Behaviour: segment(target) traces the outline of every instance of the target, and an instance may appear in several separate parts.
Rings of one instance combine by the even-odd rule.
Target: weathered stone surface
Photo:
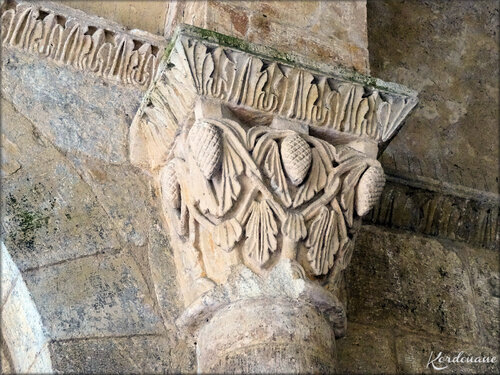
[[[34,233],[35,251],[29,250],[20,238],[16,243],[16,260],[25,269],[58,262],[64,263],[28,272],[37,301],[42,301],[44,319],[50,322],[50,330],[64,339],[51,346],[60,371],[97,372],[195,372],[194,351],[171,339],[176,334],[173,323],[181,309],[173,257],[151,200],[149,178],[127,164],[127,137],[129,118],[135,111],[141,94],[35,59],[4,50],[3,56],[14,56],[3,70],[4,95],[34,123],[34,129],[2,135],[3,185],[27,198],[20,207],[33,214],[3,223],[4,234],[24,226]],[[496,18],[489,2],[446,3],[446,8],[438,2],[381,1],[369,3],[372,25],[388,25],[370,30],[374,73],[421,89],[425,100],[416,117],[400,135],[406,138],[389,146],[384,162],[389,169],[423,175],[496,191],[497,142],[498,92],[495,42]],[[431,350],[468,351],[472,354],[498,354],[498,255],[494,253],[398,232],[387,233],[374,227],[362,232],[348,281],[350,322],[345,339],[337,341],[342,372],[423,373]],[[220,31],[309,56],[325,63],[333,61],[354,66],[367,57],[361,27],[340,7],[362,2],[274,2],[219,2],[208,12],[201,1],[190,3]],[[377,223],[392,222],[394,226],[453,239],[482,242],[494,249],[487,232],[497,219],[489,207],[468,202],[465,208],[455,201],[404,188],[378,213]],[[51,234],[38,224],[45,224],[45,216],[36,216],[39,208],[51,207],[52,193],[57,194],[56,208],[47,213],[49,223],[65,234]],[[130,246],[132,256],[122,254],[84,258],[67,263],[66,259]],[[284,348],[258,349],[253,354],[264,361],[274,361],[273,352]],[[464,366],[455,372],[496,373],[498,368]],[[107,2],[80,4],[107,12],[121,4]],[[452,229],[457,210],[467,219],[457,232]],[[156,308],[155,295],[168,333],[164,337],[155,335],[164,331]],[[25,177],[45,185],[42,194],[33,188]],[[228,356],[226,364],[238,368],[239,355]],[[8,114],[15,120],[10,123],[23,129],[25,120]],[[338,57],[333,48],[352,50]],[[63,153],[57,153],[48,143],[50,139]],[[79,215],[71,222],[66,216],[74,211]],[[21,133],[34,139],[17,141]],[[103,335],[128,335],[132,337],[94,337]],[[123,269],[129,269],[132,276],[123,278]],[[121,284],[133,292],[120,291]],[[54,246],[43,251],[42,246]]]
[[[183,299],[179,287],[172,249],[164,229],[161,222],[156,222],[150,229],[147,255],[148,267],[150,273],[154,291],[166,327],[173,329],[175,320],[182,314],[183,304]]]
[[[139,3],[136,1],[82,1],[64,0],[60,2],[73,8],[80,9],[87,13],[92,14],[111,20],[115,21],[130,29],[138,29],[161,35],[163,34],[166,12],[168,6],[170,1],[166,2],[162,1],[142,1]]]
[[[498,350],[495,350],[477,345],[461,342],[451,338],[445,338],[437,336],[424,336],[414,335],[407,332],[398,332],[395,338],[395,350],[397,354],[397,362],[399,370],[403,373],[408,374],[428,374],[432,373],[447,374],[497,374],[500,369],[498,359]],[[464,357],[496,357],[495,363],[440,363],[436,360],[434,363],[436,367],[441,368],[447,366],[441,370],[434,369],[431,362],[428,367],[428,363],[437,357],[441,351],[443,357],[449,356],[452,359],[462,352]]]
[[[177,24],[186,23],[246,40],[255,43],[273,47],[284,52],[293,51],[315,61],[352,68],[364,74],[369,73],[368,56],[368,47],[366,31],[366,1],[341,2],[321,1],[240,1],[236,2],[214,1],[206,2],[180,2],[169,4],[166,17],[165,36],[171,36]]]
[[[141,336],[77,340],[56,341],[50,344],[55,370],[65,373],[153,373],[195,373],[195,363],[194,350],[183,343],[175,344],[175,333],[172,332],[164,336]]]
[[[9,176],[13,174],[19,170],[21,166],[16,160],[19,156],[20,151],[18,147],[13,143],[2,133],[1,138],[1,144],[0,148],[3,158],[1,168],[1,174],[2,178]]]
[[[10,176],[4,177],[2,183],[2,197],[3,203],[2,230],[5,243],[20,269],[32,268],[90,254],[118,248],[119,242],[113,226],[107,214],[96,199],[94,193],[71,165],[27,119],[15,110],[9,102],[2,100],[2,133],[20,152],[10,153],[6,148],[3,153],[20,165],[19,170]]]
[[[376,158],[377,144],[389,141],[418,99],[410,89],[330,68],[324,76],[295,64],[275,51],[203,29],[184,25],[178,31],[156,81],[147,92],[133,121],[130,136],[131,161],[154,176],[171,241],[185,309],[176,323],[196,339],[198,372],[244,373],[281,372],[331,372],[335,367],[335,338],[345,335],[345,313],[333,290],[325,290],[322,285],[329,279],[335,290],[340,274],[349,262],[360,217],[371,209],[380,195],[385,181],[383,170]],[[251,126],[244,111],[269,119],[265,126]]]
[[[0,360],[0,371],[4,374],[6,374],[14,372],[12,365],[10,362],[10,359],[8,354],[5,345],[1,345]]]
[[[124,242],[129,242],[136,246],[142,246],[146,244],[149,229],[158,214],[157,209],[154,204],[154,196],[151,178],[138,169],[128,164],[118,165],[109,164],[97,159],[68,155],[74,166],[79,172],[82,178],[91,188],[97,199],[109,217],[110,222],[117,228]]]
[[[383,329],[377,329],[367,325],[354,324],[348,324],[348,329],[346,337],[340,339],[336,342],[337,346],[338,372],[344,374],[350,373],[363,374],[389,374],[396,373],[397,368],[393,350],[394,340],[392,331]]]
[[[5,303],[2,307],[2,335],[7,339],[11,339],[7,343],[8,347],[11,352],[14,368],[18,371],[25,372],[35,360],[38,354],[42,349],[47,339],[43,331],[39,316],[35,306],[30,298],[29,293],[21,278],[14,287]]]
[[[135,261],[125,252],[118,254],[99,255],[82,258],[25,273],[26,282],[32,294],[47,329],[53,339],[82,338],[92,336],[126,335],[159,333],[164,330],[159,316],[153,308],[153,303],[145,282]]]
[[[312,306],[303,306],[299,301],[278,299],[255,299],[248,301],[241,301],[219,310],[201,330],[197,338],[198,369],[199,373],[278,373],[331,372],[335,367],[335,343],[333,330],[323,316]]]
[[[371,226],[364,226],[357,240],[351,264],[346,273],[347,287],[348,321],[389,328],[395,327],[451,336],[467,340],[477,340],[479,334],[477,318],[473,304],[473,292],[467,270],[453,248],[445,247],[436,240],[417,236],[402,232],[386,232]]]
[[[498,63],[499,43],[499,4],[495,1],[460,1],[448,2],[436,1],[386,0],[368,2],[368,28],[371,70],[374,76],[402,83],[419,91],[420,104],[396,138],[387,149],[381,159],[386,170],[392,169],[414,175],[423,175],[437,180],[498,193],[499,130],[498,126],[499,110],[499,67]]]
[[[42,349],[38,352],[36,357],[30,366],[28,370],[29,373],[36,373],[40,374],[47,373],[52,373],[53,371],[52,362],[49,349],[49,340],[44,345]]]
[[[404,332],[394,338],[397,358],[397,365],[403,373],[412,374],[421,374],[419,373],[428,374],[433,373],[433,369],[426,366],[432,351],[434,351],[436,343],[436,337],[416,336],[412,335],[407,332]]]
[[[22,278],[21,274],[18,268],[12,260],[5,247],[4,242],[1,243],[2,261],[0,265],[1,269],[1,295],[0,306],[3,306],[7,298],[12,291],[18,279],[18,278]]]
[[[500,246],[500,201],[494,195],[466,188],[458,189],[449,185],[441,186],[429,183],[428,178],[421,182],[402,177],[388,176],[388,181],[385,187],[381,198],[371,212],[364,220],[378,225],[382,225],[452,240],[463,241],[473,246],[496,249]]]
[[[1,246],[2,276],[1,332],[0,346],[2,353],[2,366],[6,362],[7,366],[1,368],[5,371],[9,369],[17,373],[38,372],[48,373],[52,371],[50,355],[46,351],[48,339],[37,309],[24,281],[2,241]],[[2,291],[5,287],[9,288],[6,292]]]
[[[484,346],[489,346],[497,350],[497,355],[500,350],[500,317],[498,313],[500,310],[500,271],[499,254],[497,250],[492,251],[483,249],[477,249],[464,246],[457,246],[460,251],[465,264],[468,266],[474,297],[474,302],[478,319],[480,331],[480,338],[479,342]]]
[[[51,141],[59,149],[64,152],[81,153],[90,157],[103,160],[110,163],[124,163],[127,159],[127,141],[128,129],[132,117],[138,107],[141,96],[141,90],[109,83],[100,78],[74,70],[64,66],[60,67],[49,61],[22,52],[3,48],[2,55],[2,95],[13,104],[17,110],[36,125],[37,129]]]

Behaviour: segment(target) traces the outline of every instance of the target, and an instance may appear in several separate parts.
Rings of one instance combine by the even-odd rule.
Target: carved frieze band
[[[179,36],[172,45],[168,61],[154,85],[142,106],[135,121],[139,127],[144,127],[143,135],[145,143],[157,145],[147,158],[139,159],[147,153],[140,151],[136,153],[132,144],[132,152],[136,163],[153,169],[162,164],[167,156],[180,123],[190,115],[193,98],[201,96],[215,99],[236,107],[250,108],[269,117],[277,116],[343,138],[344,142],[356,139],[367,140],[376,144],[388,141],[395,133],[417,101],[416,93],[409,90],[400,90],[396,84],[393,91],[359,83],[342,76],[329,76],[290,66],[283,62],[268,59],[230,47],[215,44],[199,38],[192,38],[189,34]]]
[[[389,175],[380,200],[371,212],[364,218],[364,222],[410,231],[452,240],[462,241],[474,246],[492,249],[498,249],[500,245],[500,199],[487,197],[479,193],[465,195],[461,194],[454,194],[453,189],[435,189],[430,186],[417,186],[410,180]]]
[[[91,72],[104,78],[146,89],[154,78],[162,51],[165,43],[149,40],[141,36],[92,24],[89,17],[80,17],[76,18],[71,14],[64,14],[59,10],[63,7],[41,2],[26,2],[2,1],[1,34],[3,47],[13,47],[48,58],[58,63],[69,65],[77,69]]]
[[[236,105],[245,105],[261,111],[274,113],[287,118],[357,136],[370,138],[378,142],[385,142],[392,136],[417,101],[415,96],[397,94],[345,80],[338,77],[329,77],[274,61],[269,60],[227,48],[185,38],[177,48],[183,48],[198,94],[217,98]]]

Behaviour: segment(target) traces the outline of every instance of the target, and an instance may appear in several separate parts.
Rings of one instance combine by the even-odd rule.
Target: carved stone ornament
[[[49,59],[59,64],[69,65],[76,69],[90,72],[106,79],[143,88],[148,88],[158,67],[158,56],[160,48],[164,43],[156,36],[136,30],[130,32],[117,25],[113,26],[97,17],[88,16],[82,12],[51,2],[2,0],[0,4],[1,16],[1,39],[3,47],[20,49]]]
[[[377,203],[385,182],[384,172],[376,158],[378,145],[388,141],[417,102],[415,93],[399,86],[354,75],[347,77],[335,72],[325,75],[281,61],[275,52],[244,45],[231,46],[222,35],[184,26],[175,38],[134,120],[131,131],[131,154],[134,163],[151,171],[157,180],[186,309],[177,323],[197,336],[199,371],[234,371],[235,363],[242,372],[334,371],[334,338],[345,335],[346,324],[344,310],[336,295],[342,272],[349,263],[360,219]],[[279,352],[279,361],[267,367],[265,357]],[[377,87],[366,85],[368,81],[377,83]]]

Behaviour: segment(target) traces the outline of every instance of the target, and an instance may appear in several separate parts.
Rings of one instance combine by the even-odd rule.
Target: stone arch
[[[49,339],[45,332],[41,318],[20,272],[3,243],[1,243],[1,262],[2,284],[1,307],[1,349],[2,373],[53,373],[52,365],[48,346]]]

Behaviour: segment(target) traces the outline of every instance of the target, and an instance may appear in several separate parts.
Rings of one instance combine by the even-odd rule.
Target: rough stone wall
[[[130,372],[193,371],[194,351],[178,340],[173,323],[179,312],[175,272],[148,177],[128,163],[128,127],[143,93],[138,90],[113,84],[19,51],[4,50],[2,54],[2,142],[4,163],[2,185],[2,232],[7,248],[18,266],[31,293],[51,341],[50,346],[53,368],[60,371],[95,372]],[[155,290],[152,277],[158,277],[167,288]],[[159,275],[151,275],[157,265],[167,271]],[[154,265],[150,266],[150,258],[156,254]]]
[[[216,31],[254,43],[261,44],[286,52],[292,51],[298,52],[315,61],[345,66],[365,74],[369,72],[366,26],[366,0],[348,1],[233,1],[193,0],[191,1],[141,1],[140,6],[135,1],[62,1],[67,5],[117,22],[131,29],[135,28],[170,37],[179,23],[185,23]]]
[[[406,186],[405,191],[391,183],[387,186],[404,204],[389,200],[376,215],[387,218],[371,218],[366,222],[391,223],[395,227],[409,228],[427,235],[366,225],[358,238],[353,259],[346,275],[348,315],[349,328],[347,337],[339,341],[339,356],[345,372],[382,373],[410,373],[433,372],[425,368],[431,352],[457,353],[461,351],[486,355],[499,355],[500,275],[498,244],[486,249],[486,242],[467,239],[473,231],[470,223],[463,228],[458,225],[449,227],[454,233],[444,234],[447,223],[437,214],[437,221],[418,222],[428,208],[416,205],[416,200],[437,202],[437,213],[442,209],[442,203],[455,197],[449,205],[454,207],[475,201],[465,198],[468,193],[481,201],[498,192],[499,139],[498,134],[498,28],[499,12],[498,1],[427,1],[423,2],[385,0],[368,2],[368,29],[371,75],[398,82],[418,90],[420,102],[399,133],[380,157],[386,172],[433,187],[434,193]],[[498,373],[498,362],[495,366],[452,366],[445,373]],[[468,217],[476,217],[479,208],[469,210]],[[453,241],[439,237],[455,238],[463,241]]]
[[[212,30],[258,44],[262,44],[286,52],[290,51],[297,52],[315,61],[344,66],[365,74],[369,72],[366,29],[366,1],[360,1],[236,1],[193,1],[170,3],[166,18],[165,36],[171,35],[177,23],[186,23]]]
[[[498,355],[498,349],[500,323],[498,313],[500,306],[499,259],[497,251],[470,247],[465,244],[418,235],[402,231],[391,231],[380,227],[365,225],[357,240],[355,252],[351,263],[346,272],[348,332],[346,337],[338,341],[339,357],[343,371],[367,373],[432,373],[431,369],[426,368],[431,351],[457,354],[461,351],[476,355]],[[498,370],[498,362],[494,365],[469,365],[449,366],[448,373],[493,373]]]
[[[169,1],[154,1],[149,0],[133,1],[87,1],[63,0],[59,2],[73,8],[82,10],[90,14],[94,14],[107,19],[112,20],[130,29],[137,29],[147,31],[155,34],[162,35],[164,30],[166,12]]]
[[[424,2],[386,0],[368,2],[369,23],[368,28],[371,72],[373,76],[403,84],[418,90],[420,103],[403,128],[381,157],[386,171],[396,170],[399,174],[417,175],[486,192],[498,193],[499,130],[498,126],[499,110],[498,102],[499,92],[498,79],[499,7],[497,1],[428,1]]]
[[[173,322],[179,313],[175,269],[149,176],[130,165],[127,142],[130,123],[142,96],[142,92],[11,49],[2,51],[2,235],[11,254],[22,273],[50,337],[53,369],[66,372],[132,372],[195,371],[194,343],[179,339]],[[372,75],[420,89],[421,104],[382,157],[385,167],[490,192],[496,191],[498,151],[498,83],[496,79],[498,52],[493,32],[498,30],[498,4],[494,2],[448,2],[379,1],[367,3]],[[359,373],[424,372],[431,350],[498,355],[499,268],[498,251],[377,226],[362,228],[346,279],[349,329],[346,337],[337,342],[341,371]],[[467,366],[462,371],[481,373],[495,368]],[[393,160],[407,160],[393,167]],[[440,173],[432,174],[435,165]]]

